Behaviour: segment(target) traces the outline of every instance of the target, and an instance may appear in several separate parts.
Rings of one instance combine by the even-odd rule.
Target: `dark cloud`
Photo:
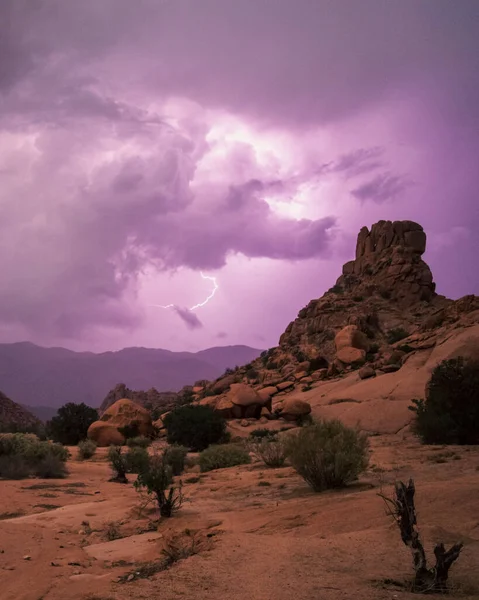
[[[352,195],[362,202],[369,200],[378,204],[382,204],[396,198],[402,194],[405,190],[411,186],[411,182],[404,177],[393,175],[389,173],[382,173],[371,180],[359,186],[350,192]]]
[[[228,337],[228,334],[226,332],[222,331],[221,331],[217,333],[216,337],[219,339],[224,339]]]
[[[188,309],[177,306],[173,307],[173,309],[178,316],[179,316],[189,329],[193,330],[202,328],[203,324],[195,313]]]

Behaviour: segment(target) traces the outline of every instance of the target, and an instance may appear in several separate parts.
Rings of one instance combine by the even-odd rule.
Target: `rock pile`
[[[139,435],[150,436],[153,434],[153,429],[151,417],[148,410],[128,399],[124,398],[118,400],[104,412],[99,420],[92,423],[88,430],[88,438],[96,442],[98,446],[121,445],[125,442],[125,438],[121,431],[122,428],[128,426],[137,428]]]

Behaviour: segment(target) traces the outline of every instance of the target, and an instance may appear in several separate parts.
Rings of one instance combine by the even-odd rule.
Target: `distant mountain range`
[[[120,381],[131,389],[146,390],[153,387],[160,391],[176,391],[201,379],[214,379],[223,373],[225,369],[248,363],[260,354],[261,350],[241,345],[209,348],[195,353],[133,347],[113,352],[97,353],[87,352],[76,352],[62,348],[44,348],[27,342],[0,345],[0,390],[17,403],[23,405],[43,420],[52,416],[52,409],[56,409],[67,402],[82,402],[98,408],[108,392]]]

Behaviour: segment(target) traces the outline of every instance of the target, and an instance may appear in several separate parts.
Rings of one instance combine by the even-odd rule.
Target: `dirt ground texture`
[[[128,599],[199,600],[278,600],[401,599],[418,598],[406,587],[413,574],[409,550],[402,544],[397,526],[387,514],[379,492],[391,493],[394,480],[415,478],[419,527],[430,557],[435,543],[464,541],[464,550],[451,571],[452,596],[466,599],[479,598],[479,447],[423,447],[409,432],[371,437],[370,467],[357,483],[344,490],[314,494],[292,468],[269,469],[261,462],[199,474],[196,468],[182,476],[186,503],[172,519],[157,520],[155,508],[136,492],[131,482],[125,485],[109,482],[110,472],[104,448],[90,461],[78,462],[74,448],[68,466],[70,474],[65,480],[0,481],[0,600],[124,600]],[[171,547],[171,539],[198,552],[148,577],[142,577],[144,564],[161,564],[163,547]]]

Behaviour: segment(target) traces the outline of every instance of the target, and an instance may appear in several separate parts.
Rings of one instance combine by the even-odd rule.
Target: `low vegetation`
[[[134,473],[138,474],[148,469],[149,463],[149,455],[147,449],[142,447],[130,447],[125,456],[126,468],[128,473]]]
[[[169,517],[181,507],[183,501],[183,497],[181,487],[181,481],[177,488],[173,483],[173,476],[171,467],[167,462],[164,452],[149,457],[149,463],[147,468],[138,474],[138,478],[134,484],[135,488],[139,491],[143,489],[156,500],[161,517]]]
[[[92,458],[95,453],[97,449],[97,444],[92,440],[86,439],[78,442],[78,456],[79,460],[83,460],[87,459]]]
[[[145,436],[134,436],[136,437],[127,438],[126,442],[127,446],[131,447],[135,447],[146,448],[151,445],[151,440]]]
[[[286,450],[289,460],[296,471],[311,487],[314,491],[319,492],[332,488],[338,488],[346,485],[357,478],[359,474],[367,468],[368,462],[368,442],[367,437],[353,429],[347,427],[337,420],[332,420],[317,423],[303,428],[288,439]]]
[[[416,412],[415,431],[424,444],[479,444],[479,361],[467,360],[459,357],[444,361],[437,366],[433,372],[427,388],[425,400],[413,400],[413,405],[409,408]]]
[[[238,444],[226,444],[222,445],[212,446],[201,452],[199,461],[201,472],[205,472],[217,469],[235,466],[243,464],[247,464],[251,462],[251,458],[248,451],[242,446]]]
[[[110,481],[121,483],[129,483],[126,475],[128,471],[128,462],[126,456],[127,455],[122,452],[122,448],[119,446],[110,446],[108,453],[108,460],[110,464],[112,471],[112,477]]]
[[[185,468],[187,454],[189,449],[183,446],[176,445],[172,445],[165,449],[164,453],[164,457],[167,464],[171,469],[173,476],[177,476],[182,474]]]
[[[194,451],[200,452],[210,445],[219,443],[226,438],[226,422],[224,418],[207,406],[195,405],[197,406],[187,405],[173,409],[165,418],[164,422],[167,432],[167,439],[169,444],[176,444],[184,446]]]
[[[266,466],[273,468],[283,467],[286,459],[286,445],[284,441],[277,438],[269,436],[251,444],[251,449],[254,454],[264,462]]]
[[[43,478],[63,478],[68,474],[65,464],[69,456],[68,450],[59,444],[39,440],[35,435],[16,433],[14,434],[0,434],[0,477],[6,479],[21,479],[32,476]]]

